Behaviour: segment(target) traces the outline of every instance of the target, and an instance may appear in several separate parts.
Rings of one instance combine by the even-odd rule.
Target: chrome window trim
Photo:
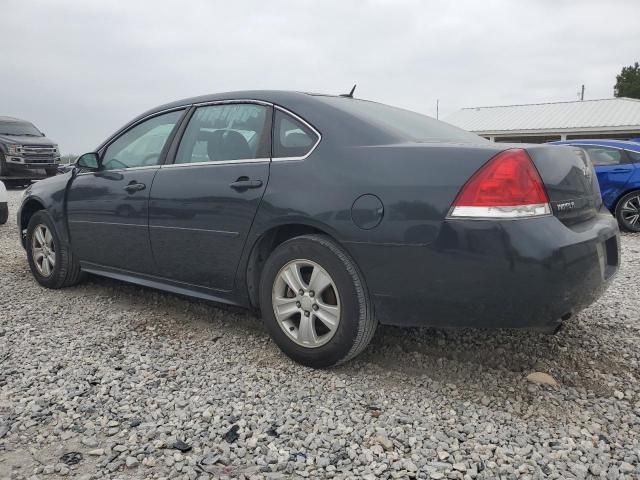
[[[273,108],[281,111],[302,123],[316,134],[318,138],[316,142],[304,156],[290,157],[278,157],[267,159],[267,161],[276,162],[301,161],[309,157],[316,149],[322,139],[322,134],[312,125],[304,119],[290,110],[274,103],[260,100],[250,99],[228,99],[226,100],[215,100],[181,105],[154,112],[141,118],[134,123],[127,125],[119,130],[99,146],[96,150],[102,158],[103,151],[122,135],[132,128],[149,119],[154,117],[175,111],[186,110],[192,107],[199,107],[213,105],[236,104],[249,103],[273,107]],[[239,160],[231,160],[227,161],[211,162],[217,164],[242,163],[260,163],[265,159],[243,159]],[[173,166],[193,165],[190,163],[178,164],[172,163],[152,166],[161,168]],[[110,170],[108,171],[123,171],[135,169],[150,168],[148,167],[133,167],[128,169]],[[77,175],[84,175],[98,172],[85,172]],[[209,162],[200,162],[195,164],[209,164]]]
[[[138,171],[143,170],[158,169],[163,165],[157,164],[155,165],[145,166],[125,168],[113,169],[106,169],[95,171],[81,172],[77,174],[79,176],[84,175],[101,173],[108,172],[117,172]]]
[[[281,111],[297,120],[302,123],[316,134],[318,138],[315,144],[311,148],[304,156],[290,157],[273,157],[271,162],[276,162],[297,161],[304,160],[310,156],[314,151],[322,140],[322,136],[320,132],[312,125],[308,122],[293,112],[278,105],[274,105],[274,108]]]
[[[571,143],[567,143],[565,144],[561,144],[558,146],[576,146],[574,147],[590,146],[602,148],[608,148],[617,150],[621,150],[625,151],[626,149],[625,148],[607,145],[602,145],[587,143],[581,143],[577,144]]]
[[[165,164],[160,166],[160,168],[166,168],[189,167],[199,166],[218,165],[247,164],[254,163],[269,163],[271,160],[268,158],[258,158],[254,159],[245,159],[229,160],[213,161],[199,162],[179,163]]]
[[[196,107],[214,105],[223,104],[231,104],[242,103],[240,104],[252,103],[261,105],[266,106],[274,106],[274,104],[265,101],[248,99],[234,99],[230,100],[218,100],[208,101],[190,104],[191,106]]]

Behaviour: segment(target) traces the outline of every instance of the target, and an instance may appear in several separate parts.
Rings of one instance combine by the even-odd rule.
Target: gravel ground
[[[626,235],[622,238],[624,266],[604,298],[576,317],[556,336],[528,332],[412,329],[380,328],[370,347],[356,360],[330,371],[313,371],[288,361],[269,339],[259,320],[250,314],[97,277],[62,292],[43,289],[32,279],[13,219],[22,191],[10,191],[11,222],[0,228],[0,478],[290,478],[583,478],[640,478],[640,297],[637,280],[640,264],[640,236]],[[540,385],[526,379],[534,371],[551,374],[558,386]]]

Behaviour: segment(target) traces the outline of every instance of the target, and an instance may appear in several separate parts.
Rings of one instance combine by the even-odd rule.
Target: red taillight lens
[[[471,177],[463,187],[455,201],[450,216],[504,218],[526,217],[550,214],[549,200],[539,174],[527,153],[521,149],[511,149],[500,153],[493,158]]]

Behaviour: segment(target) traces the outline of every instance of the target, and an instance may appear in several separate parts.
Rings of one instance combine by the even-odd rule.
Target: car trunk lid
[[[533,145],[525,147],[541,177],[546,189],[550,201],[552,212],[558,219],[567,224],[582,222],[595,216],[602,206],[602,202],[597,178],[590,162],[581,149],[568,146]]]

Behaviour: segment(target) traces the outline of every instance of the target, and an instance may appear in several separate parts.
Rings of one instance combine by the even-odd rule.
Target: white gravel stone
[[[544,384],[548,385],[557,386],[558,384],[556,380],[550,375],[546,373],[542,372],[533,372],[527,375],[527,380],[533,383],[540,384]]]

